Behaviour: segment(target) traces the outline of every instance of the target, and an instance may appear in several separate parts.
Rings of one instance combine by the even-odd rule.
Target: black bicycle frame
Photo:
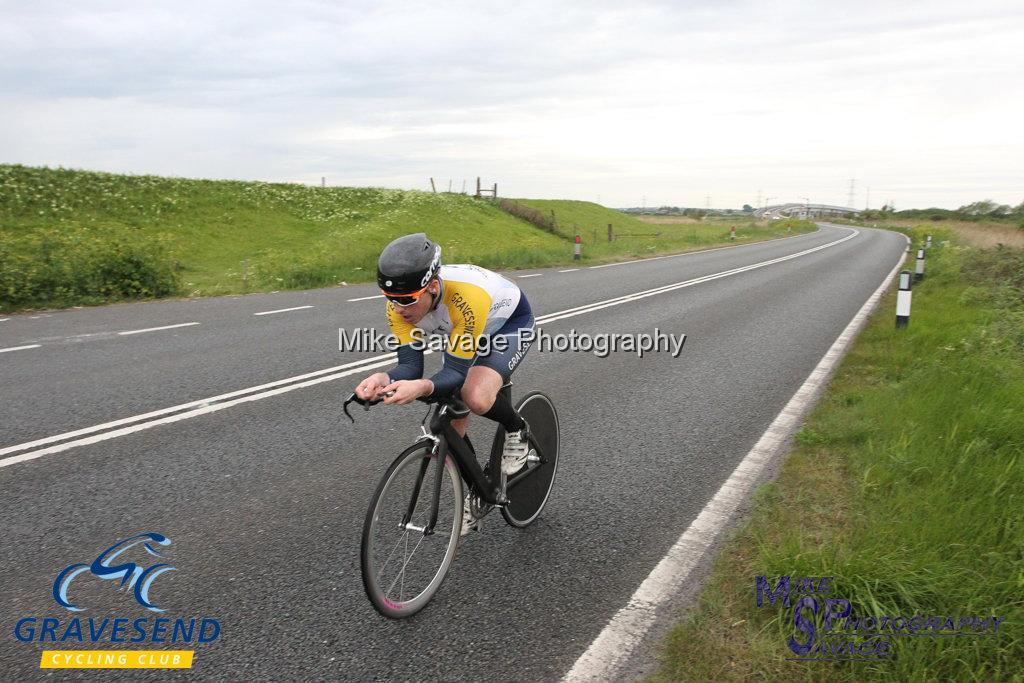
[[[480,498],[486,503],[497,506],[507,505],[510,499],[502,493],[500,486],[482,470],[475,455],[464,437],[460,436],[451,424],[451,420],[467,416],[471,412],[460,402],[449,401],[438,406],[431,417],[429,438],[436,438],[436,473],[433,483],[433,498],[429,522],[424,531],[424,535],[432,534],[437,521],[443,476],[444,465],[448,454],[453,455],[462,477],[470,483]],[[435,458],[423,458],[406,514],[401,523],[404,527],[412,518],[429,462]],[[492,447],[488,463],[488,470],[493,473],[501,472],[501,451]],[[506,482],[505,493],[511,491],[516,485],[534,472],[538,468],[527,468]],[[543,451],[531,433],[528,439],[540,458],[540,466],[547,463]],[[509,399],[511,395],[511,383],[502,386],[501,392]]]

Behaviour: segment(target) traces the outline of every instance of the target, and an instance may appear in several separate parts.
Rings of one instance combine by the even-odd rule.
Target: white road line
[[[816,234],[821,232],[820,225],[816,230],[806,233],[741,244],[729,245],[705,249],[698,249],[690,251],[678,253],[638,259],[622,262],[618,262],[589,266],[588,268],[593,269],[623,265],[669,258],[673,258],[704,254],[715,251],[763,245],[772,242],[799,238]],[[845,228],[846,226],[827,224],[831,227]]]
[[[125,331],[121,331],[116,334],[120,335],[130,335],[143,333],[162,330],[171,329],[189,326],[199,325],[199,322],[188,322],[190,323],[185,323],[135,330]]]
[[[155,426],[215,411],[246,401],[253,401],[389,364],[395,360],[397,354],[391,353],[359,360],[339,366],[309,373],[196,401],[24,443],[0,448],[0,456],[62,441],[67,442],[0,460],[0,468],[54,453],[139,431]],[[590,304],[537,317],[536,323],[540,324],[575,316],[642,298],[720,278],[794,258],[842,243],[856,236],[859,232],[847,227],[852,233],[838,240],[788,256],[663,287]],[[86,434],[95,434],[86,438],[66,441]],[[241,397],[230,401],[225,399]]]
[[[690,280],[619,297],[602,302],[598,302],[570,309],[560,313],[552,314],[548,317],[547,322],[575,316],[608,307],[687,287],[753,270],[793,259],[843,243],[857,236],[860,232],[851,228],[845,228],[852,231],[850,235],[835,241],[786,256],[701,277]]]
[[[9,318],[2,318],[1,320],[0,318],[0,322],[5,322],[9,320]]]
[[[515,276],[518,278],[526,278],[537,277],[542,275],[542,273],[537,273],[533,274],[521,275]]]
[[[741,503],[749,497],[769,466],[785,453],[789,439],[825,387],[827,381],[904,261],[905,253],[846,327],[805,381],[732,474],[635,592],[627,604],[621,608],[564,677],[563,682],[617,680],[619,672],[655,621],[657,610],[689,582],[690,575],[708,553],[725,529]]]
[[[657,257],[652,257],[619,262],[589,266],[590,269],[596,269],[619,266],[641,262],[650,261],[666,258],[666,256],[659,256]],[[686,252],[689,253],[698,253],[696,252]]]
[[[179,413],[151,421],[129,426],[110,432],[105,432],[78,440],[64,443],[0,460],[0,468],[73,448],[98,442],[144,430],[158,425],[170,423],[222,410],[246,402],[254,401],[340,378],[345,376],[392,364],[392,358],[376,363],[355,368],[331,375],[327,375],[296,384],[292,384],[258,394],[251,394],[226,402],[203,406],[187,412]]]
[[[384,295],[375,295],[371,296],[356,298],[346,300],[350,302],[355,302],[380,298],[384,298]]]
[[[37,348],[41,346],[40,344],[33,344],[27,345],[6,348],[0,349],[0,353]]]
[[[165,415],[211,404],[244,395],[254,393],[292,383],[341,371],[349,368],[366,365],[378,361],[394,362],[396,354],[392,353],[351,362],[345,364],[231,392],[170,407],[81,429],[12,446],[0,448],[0,456],[15,452],[49,444],[60,441]],[[7,462],[0,459],[0,468]]]
[[[292,311],[313,308],[313,305],[304,305],[300,306],[288,308],[254,313],[255,316],[261,316]]]
[[[571,269],[560,270],[557,272],[561,273],[572,272],[579,270],[579,268],[573,268]]]

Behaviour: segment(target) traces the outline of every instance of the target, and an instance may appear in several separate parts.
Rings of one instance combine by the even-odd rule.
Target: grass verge
[[[689,220],[685,223],[671,217],[645,216],[641,219],[587,201],[517,199],[512,200],[537,211],[554,219],[555,233],[572,240],[577,233],[581,236],[584,258],[600,260],[624,256],[638,257],[697,249],[732,242],[731,228],[736,227],[736,244],[762,241],[815,230],[817,226],[811,221],[793,220],[762,222],[753,222],[742,216],[728,217],[709,217],[703,220]],[[608,240],[608,224],[612,225],[613,241]]]
[[[0,312],[175,295],[196,296],[307,288],[372,281],[380,249],[389,241],[408,232],[423,231],[443,246],[446,263],[470,262],[493,269],[531,268],[572,262],[572,232],[540,230],[492,204],[462,195],[368,188],[317,187],[253,182],[196,180],[0,165]],[[622,227],[616,240],[584,245],[583,264],[689,249],[728,240],[728,228],[659,230],[620,213],[588,202],[557,202],[560,225],[585,220]],[[813,230],[809,222],[794,231]],[[781,225],[771,236],[786,235]]]
[[[826,393],[800,432],[777,480],[757,491],[751,518],[726,546],[695,608],[666,640],[661,671],[650,680],[974,681],[1021,680],[1024,669],[1024,393],[1024,252],[1008,249],[982,250],[958,246],[932,227],[939,244],[928,253],[927,278],[914,288],[910,326],[894,330],[895,292],[888,295],[843,362]],[[755,576],[766,576],[774,583],[782,576],[834,577],[827,598],[850,600],[852,616],[881,618],[885,616],[960,618],[1003,618],[997,635],[818,638],[817,642],[890,642],[891,656],[874,661],[786,661],[795,655],[786,642],[806,643],[808,634],[795,628],[793,607],[756,603]],[[820,635],[824,620],[813,619]]]

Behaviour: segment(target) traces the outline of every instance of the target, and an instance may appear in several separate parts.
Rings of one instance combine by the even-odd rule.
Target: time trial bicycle
[[[497,507],[508,524],[522,529],[537,520],[550,495],[557,469],[559,449],[559,423],[551,398],[537,391],[527,394],[515,408],[529,425],[529,450],[524,468],[509,477],[502,473],[501,462],[506,431],[499,425],[494,436],[487,464],[482,469],[468,437],[461,437],[450,423],[471,414],[469,409],[459,398],[417,400],[433,405],[421,423],[422,434],[390,464],[371,499],[362,530],[361,561],[363,585],[370,601],[379,613],[394,620],[409,617],[424,608],[438,591],[452,564],[460,540],[466,494],[475,523]],[[367,410],[384,399],[364,400],[352,394],[342,406],[349,419],[348,404],[357,402]],[[499,390],[511,401],[511,381]]]

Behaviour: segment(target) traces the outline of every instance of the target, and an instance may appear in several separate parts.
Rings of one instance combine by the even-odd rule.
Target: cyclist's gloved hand
[[[364,379],[356,388],[354,392],[358,398],[365,400],[375,400],[384,389],[386,385],[390,384],[390,378],[386,373],[378,372]]]
[[[400,380],[393,383],[389,384],[382,389],[386,392],[394,392],[391,396],[384,399],[384,404],[389,404],[402,405],[410,403],[420,397],[430,394],[433,390],[433,385],[430,380],[422,379],[415,380]]]

